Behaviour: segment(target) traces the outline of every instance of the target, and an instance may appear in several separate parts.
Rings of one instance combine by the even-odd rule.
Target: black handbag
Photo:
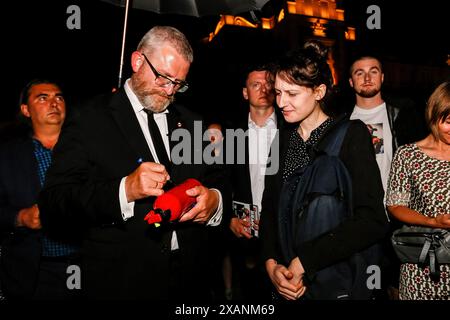
[[[393,247],[401,263],[411,263],[429,266],[431,276],[439,276],[439,264],[450,264],[450,231],[446,229],[404,225],[403,227],[395,231],[394,232],[391,238]]]

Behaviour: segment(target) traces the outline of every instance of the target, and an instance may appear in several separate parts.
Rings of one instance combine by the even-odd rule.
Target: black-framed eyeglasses
[[[172,85],[174,89],[178,92],[185,92],[189,87],[188,83],[184,81],[180,80],[173,80],[166,76],[158,72],[151,63],[144,53],[141,53],[150,67],[155,76],[155,83],[159,86],[163,87],[167,87],[170,85]]]

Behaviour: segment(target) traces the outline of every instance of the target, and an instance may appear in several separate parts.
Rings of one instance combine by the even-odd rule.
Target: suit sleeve
[[[92,132],[92,128],[87,128],[88,124],[81,122],[81,115],[77,113],[65,123],[58,142],[54,150],[52,164],[48,170],[44,187],[40,195],[38,203],[41,210],[41,220],[44,227],[52,228],[62,225],[83,223],[98,224],[110,224],[123,221],[120,210],[119,193],[120,178],[108,180],[97,178],[95,164],[90,161],[87,148],[88,132]]]
[[[296,251],[305,269],[307,278],[311,279],[317,271],[349,257],[353,254],[362,250],[382,239],[388,231],[388,222],[383,203],[384,194],[380,174],[376,161],[374,151],[369,132],[363,123],[359,121],[352,121],[343,143],[340,154],[341,159],[348,170],[352,180],[353,204],[354,216],[329,232],[313,240],[306,242],[298,247]]]
[[[262,204],[263,209],[261,213],[260,226],[260,235],[262,246],[262,257],[263,261],[270,259],[275,259],[276,261],[280,261],[281,257],[279,253],[278,233],[277,224],[278,226],[276,201],[275,198],[278,194],[275,190],[275,186],[276,174],[271,176],[266,176]]]
[[[17,208],[10,205],[8,200],[8,196],[6,192],[5,186],[3,184],[0,180],[0,232],[6,232],[14,230],[16,222],[16,218],[20,209],[23,208]]]
[[[28,171],[23,167],[24,163],[29,164],[30,160],[26,157],[33,156],[31,152],[27,153],[28,149],[24,146],[23,142],[17,143],[9,142],[0,146],[0,232],[10,232],[16,230],[16,221],[20,210],[31,206],[36,203],[36,195],[38,189],[34,190],[32,186],[32,178],[26,175]]]
[[[278,221],[277,217],[278,207],[279,190],[277,190],[277,182],[281,169],[281,163],[278,163],[278,172],[273,175],[266,175],[265,180],[265,185],[262,202],[262,209],[260,223],[260,235],[262,246],[262,257],[263,261],[270,259],[274,259],[277,261],[281,261],[281,256],[279,250]],[[281,139],[285,136],[280,133],[276,137],[274,141],[281,144]],[[272,161],[280,161],[280,155]],[[280,145],[279,150],[282,149]],[[272,150],[274,150],[272,145]]]
[[[222,143],[222,147],[221,154],[222,158],[219,157],[214,163],[210,164],[205,164],[206,168],[204,176],[202,182],[206,187],[211,188],[217,189],[220,193],[222,198],[222,215],[220,224],[221,228],[225,228],[229,221],[228,216],[231,209],[231,197],[232,189],[230,179],[230,171],[226,165],[225,143],[225,139]],[[203,152],[211,147],[209,141],[203,141]],[[200,118],[202,121],[202,132],[206,132],[207,128],[204,126],[204,122],[202,118]]]

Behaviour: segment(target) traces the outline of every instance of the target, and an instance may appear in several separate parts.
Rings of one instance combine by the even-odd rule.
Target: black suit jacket
[[[171,276],[169,266],[172,231],[176,230],[180,249],[183,285],[192,288],[192,292],[187,298],[195,297],[195,291],[200,294],[207,285],[205,265],[209,254],[206,250],[208,234],[204,225],[189,222],[165,225],[158,228],[149,225],[143,219],[152,207],[155,197],[135,201],[134,216],[125,222],[122,217],[119,200],[119,186],[121,179],[134,171],[139,166],[138,159],[154,161],[133,109],[123,89],[116,93],[96,98],[79,110],[66,122],[55,150],[53,164],[49,170],[40,202],[44,224],[48,221],[69,223],[73,220],[84,222],[88,229],[83,249],[82,281],[88,298],[150,298],[165,301],[169,296],[168,288]],[[175,183],[180,183],[188,178],[198,178],[206,187],[217,187],[222,193],[224,205],[228,199],[227,182],[220,167],[211,165],[185,163],[172,166],[170,176]],[[178,128],[186,129],[194,140],[194,121],[201,119],[185,108],[172,104],[168,117],[169,134]],[[203,145],[192,143],[191,154],[199,156]]]
[[[233,195],[233,200],[246,203],[253,203],[253,199],[251,191],[251,182],[249,164],[249,141],[247,136],[245,140],[245,163],[236,163],[236,161],[232,167]],[[277,128],[279,129],[283,128],[284,122],[282,114],[276,111]],[[245,121],[240,122],[236,129],[242,129],[244,132],[248,130],[248,113],[246,119],[245,117]],[[235,145],[235,155],[238,155],[237,143]]]
[[[38,194],[41,188],[38,175],[37,163],[34,153],[34,146],[30,137],[24,137],[7,142],[0,147],[0,230],[2,237],[2,251],[0,263],[0,273],[2,290],[8,298],[17,298],[26,299],[31,298],[34,291],[38,273],[41,253],[41,232],[22,227],[18,229],[15,225],[18,212],[37,203]]]
[[[244,151],[245,161],[244,163],[237,163],[237,158],[243,155],[238,153],[240,152],[236,141],[235,140],[234,149],[235,160],[231,167],[231,181],[233,181],[232,187],[233,191],[233,200],[246,203],[253,203],[253,200],[251,190],[251,181],[249,167],[249,157],[248,136],[246,136],[245,141]],[[235,129],[239,130],[240,129],[246,132],[248,129],[248,122],[243,120]],[[235,217],[234,216],[228,217],[230,218]]]
[[[242,157],[237,143],[235,140],[234,149],[235,160],[231,168],[232,194],[234,202],[235,201],[251,204],[253,203],[249,163],[249,140],[247,135],[245,141],[245,146],[244,150],[245,154],[245,163],[238,163],[236,157]],[[244,265],[243,258],[248,257],[253,257],[256,261],[260,260],[260,248],[259,239],[255,237],[251,239],[244,238],[238,238],[228,230],[232,240],[231,245],[234,258]],[[235,129],[239,130],[240,129],[245,132],[249,129],[248,124],[248,113],[247,117],[237,125]],[[284,124],[284,120],[282,114],[276,110],[277,129],[283,128]],[[230,224],[231,220],[235,216],[234,212],[231,212],[227,217],[227,223]]]

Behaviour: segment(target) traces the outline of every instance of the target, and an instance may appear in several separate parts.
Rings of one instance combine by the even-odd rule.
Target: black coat
[[[310,241],[303,243],[298,249],[300,260],[304,267],[307,279],[311,280],[316,272],[339,261],[349,257],[354,253],[358,252],[382,239],[387,232],[388,222],[383,203],[383,190],[380,175],[376,161],[370,135],[366,127],[360,120],[351,122],[343,142],[340,154],[341,159],[348,170],[352,180],[353,200],[353,217],[332,230]],[[263,244],[263,255],[265,260],[272,258],[283,263],[278,242],[278,228],[277,211],[280,191],[282,186],[282,174],[287,151],[289,138],[292,128],[280,131],[280,168],[277,175],[266,176],[265,189],[263,199],[260,230]],[[318,150],[321,146],[319,141]]]
[[[34,146],[31,138],[27,137],[10,141],[1,146],[0,151],[0,232],[2,236],[2,250],[0,268],[1,284],[2,290],[8,298],[29,299],[33,295],[38,274],[40,258],[42,250],[41,243],[41,231],[33,230],[23,227],[17,228],[15,225],[18,212],[22,209],[30,207],[37,203],[38,194],[41,188],[38,175],[37,162],[34,153]]]
[[[195,297],[195,289],[201,294],[209,281],[204,273],[209,254],[207,250],[208,234],[204,225],[190,222],[166,225],[156,228],[147,224],[143,219],[152,207],[155,197],[135,201],[134,217],[124,221],[121,214],[119,199],[119,186],[121,179],[134,171],[139,165],[138,160],[154,161],[133,109],[123,89],[114,94],[98,97],[80,109],[66,123],[54,152],[53,164],[49,170],[40,201],[44,221],[60,221],[67,224],[72,220],[83,221],[88,228],[87,234],[82,251],[83,255],[82,280],[87,298],[144,298],[165,300],[169,298],[169,281],[171,277],[169,265],[172,231],[176,229],[180,252],[184,286],[194,288],[191,297]],[[227,181],[223,176],[223,170],[219,166],[199,164],[172,165],[170,176],[176,184],[188,178],[198,178],[206,187],[217,187],[222,193],[224,204],[229,200]],[[187,129],[194,138],[194,121],[201,119],[185,108],[172,104],[168,117],[169,134],[179,127]],[[193,144],[192,155],[201,151],[197,145]]]

